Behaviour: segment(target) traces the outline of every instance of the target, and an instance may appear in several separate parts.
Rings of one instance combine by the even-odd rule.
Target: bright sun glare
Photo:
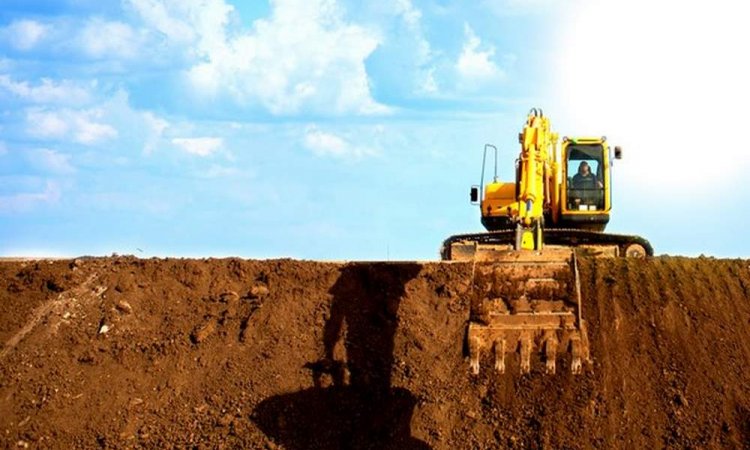
[[[559,131],[576,130],[576,134],[598,133],[607,135],[611,142],[623,146],[628,163],[620,167],[623,182],[647,189],[660,188],[685,192],[703,190],[706,182],[730,185],[750,166],[750,153],[746,134],[750,96],[747,46],[750,42],[749,7],[745,2],[726,0],[703,2],[672,0],[658,1],[642,0],[626,1],[578,1],[560,25],[559,47],[554,98],[561,103],[555,109],[563,112]]]

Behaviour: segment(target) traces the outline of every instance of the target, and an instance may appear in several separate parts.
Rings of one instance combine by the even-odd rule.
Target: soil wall
[[[211,448],[628,448],[750,448],[750,261],[662,257],[649,260],[581,260],[584,317],[588,321],[593,363],[580,377],[561,368],[556,375],[545,375],[538,360],[527,377],[518,375],[518,357],[510,359],[506,375],[494,374],[486,360],[478,377],[469,376],[464,344],[472,266],[464,263],[326,263],[285,260],[258,261],[234,259],[183,260],[118,257],[59,261],[0,262],[0,441],[5,447],[68,448],[176,447]]]

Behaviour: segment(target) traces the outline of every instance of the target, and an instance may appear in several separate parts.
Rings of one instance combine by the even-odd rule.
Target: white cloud
[[[140,15],[145,22],[173,41],[187,44],[192,42],[197,37],[191,24],[179,17],[174,17],[175,13],[188,19],[191,15],[191,6],[194,5],[193,10],[197,12],[197,7],[211,7],[218,2],[177,1],[171,0],[128,0],[130,4]],[[195,19],[200,20],[200,16]]]
[[[361,114],[384,113],[387,109],[372,98],[364,62],[381,41],[374,32],[357,25],[345,23],[341,9],[335,0],[277,0],[271,3],[272,11],[270,18],[257,20],[251,29],[229,33],[227,28],[234,9],[222,0],[129,0],[147,24],[159,31],[173,42],[189,45],[196,62],[188,72],[188,78],[198,94],[229,97],[243,104],[259,104],[274,114],[293,114],[310,111],[332,114],[354,113]]]
[[[433,61],[435,56],[431,46],[425,35],[422,24],[422,12],[414,6],[411,0],[396,0],[395,6],[398,13],[402,18],[406,25],[410,36],[415,41],[414,62],[417,66],[415,92],[425,94],[434,94],[439,90],[439,86],[435,76],[436,68]]]
[[[132,58],[137,55],[138,50],[142,43],[142,39],[130,25],[121,22],[109,21],[95,18],[89,20],[81,31],[78,37],[78,45],[83,51],[87,55],[94,58],[122,58],[127,59]]]
[[[513,16],[533,14],[549,13],[559,11],[560,9],[572,7],[577,0],[569,0],[565,2],[561,2],[558,0],[482,0],[482,5],[497,15],[502,16]]]
[[[100,122],[105,112],[101,109],[77,110],[66,109],[52,110],[33,108],[26,111],[26,124],[27,132],[30,136],[43,139],[70,139],[74,142],[89,145],[118,137],[118,131],[110,125]]]
[[[221,166],[223,165],[213,164],[208,169],[204,171],[199,173],[198,176],[204,178],[223,178],[236,176],[242,174],[242,171],[235,167]]]
[[[157,116],[153,113],[148,111],[141,114],[142,119],[144,120],[147,128],[143,149],[144,154],[148,155],[153,153],[165,131],[170,125],[168,121]]]
[[[11,23],[4,31],[8,36],[12,46],[17,49],[24,51],[29,50],[36,46],[45,36],[48,32],[48,27],[34,20],[18,20]]]
[[[23,100],[34,103],[80,104],[90,101],[90,95],[87,89],[68,80],[64,80],[59,82],[46,78],[42,78],[40,83],[36,86],[32,85],[27,81],[14,81],[9,75],[0,75],[0,91],[4,90]]]
[[[58,183],[47,180],[43,190],[39,192],[25,192],[6,195],[0,195],[0,212],[8,213],[22,212],[27,211],[41,204],[48,204],[57,202],[61,197],[62,192]]]
[[[465,40],[462,51],[456,64],[456,68],[464,81],[464,86],[469,87],[477,87],[476,82],[482,83],[502,80],[505,74],[492,59],[495,54],[495,50],[493,46],[482,46],[481,40],[469,25],[465,23],[464,28]]]
[[[27,131],[30,135],[41,138],[61,138],[68,132],[69,128],[67,121],[62,118],[59,113],[39,110],[29,110],[26,115]]]
[[[407,26],[410,31],[415,34],[419,48],[419,53],[423,56],[428,56],[431,51],[429,42],[425,39],[422,28],[422,12],[414,6],[411,0],[396,0],[395,3],[396,12],[400,16]]]
[[[100,111],[87,112],[74,114],[74,122],[75,126],[74,139],[76,142],[89,145],[117,137],[118,133],[113,127],[107,124],[95,122],[101,115]]]
[[[2,141],[0,141],[0,156],[6,155],[8,151],[7,149],[7,145]]]
[[[4,41],[17,50],[28,51],[42,49],[53,53],[58,56],[91,59],[102,59],[121,62],[126,62],[164,50],[158,33],[150,33],[142,27],[137,28],[125,22],[114,20],[107,20],[99,17],[51,16],[43,22],[28,20],[20,20],[0,29],[0,42]],[[121,70],[120,66],[108,66],[109,70]],[[170,56],[161,51],[160,57]],[[145,45],[150,43],[151,47]]]
[[[75,169],[70,162],[71,155],[58,152],[56,150],[44,149],[37,149],[27,152],[27,158],[32,165],[37,168],[46,172],[59,175],[66,175],[75,172]]]
[[[417,92],[428,94],[436,94],[439,90],[439,85],[435,77],[436,68],[431,66],[431,68],[422,73],[422,77],[418,86]]]
[[[376,155],[377,151],[371,148],[355,145],[351,143],[348,139],[333,133],[320,130],[316,125],[307,126],[303,139],[303,145],[310,150],[317,156],[326,157],[331,157],[343,159],[358,159],[363,157]]]
[[[212,155],[223,146],[223,139],[214,137],[199,137],[197,138],[176,138],[172,139],[172,143],[188,153],[194,155],[203,157]]]
[[[560,42],[559,60],[552,63],[557,77],[552,95],[559,99],[565,129],[582,134],[593,133],[606,134],[611,142],[622,145],[625,150],[625,158],[617,167],[618,178],[629,190],[636,189],[661,198],[668,193],[715,193],[721,184],[736,183],[750,168],[750,154],[743,140],[723,139],[725,135],[741,134],[750,99],[750,68],[742,56],[750,39],[750,28],[746,27],[747,4],[728,0],[717,0],[711,3],[670,0],[655,2],[636,0],[626,2],[610,1],[584,2],[572,12],[556,41]]]
[[[306,131],[304,139],[304,144],[317,155],[321,156],[323,155],[344,156],[350,152],[350,144],[340,137],[334,134],[324,132],[315,128],[311,128]]]

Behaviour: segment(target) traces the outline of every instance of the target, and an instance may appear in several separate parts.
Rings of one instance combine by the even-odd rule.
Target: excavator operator
[[[572,179],[572,187],[575,189],[588,189],[603,188],[603,183],[592,174],[588,162],[582,161],[579,166],[577,174]]]

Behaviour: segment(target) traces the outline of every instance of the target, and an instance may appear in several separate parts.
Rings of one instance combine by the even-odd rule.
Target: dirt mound
[[[0,441],[7,447],[89,448],[93,447],[312,448],[748,448],[750,425],[750,265],[748,261],[660,257],[648,261],[582,260],[584,316],[588,323],[593,366],[579,377],[563,371],[553,376],[543,375],[543,364],[535,360],[530,376],[518,375],[518,357],[509,359],[508,373],[500,376],[485,368],[478,377],[470,377],[463,349],[473,266],[461,263],[322,263],[287,260],[253,261],[235,259],[165,260],[122,257],[68,261],[1,262],[0,272]]]

